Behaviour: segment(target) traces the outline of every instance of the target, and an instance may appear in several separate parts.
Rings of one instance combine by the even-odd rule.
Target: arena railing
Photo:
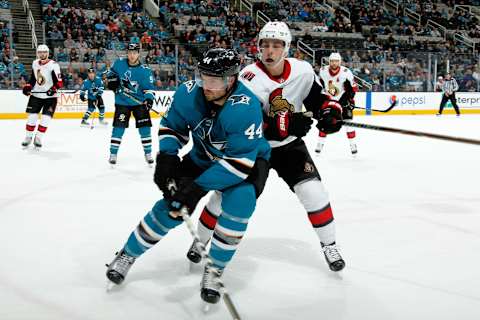
[[[37,48],[38,44],[38,42],[35,30],[35,21],[33,17],[33,15],[29,7],[29,3],[28,0],[23,0],[23,4],[24,10],[27,14],[27,20],[31,31],[32,43],[32,48]]]

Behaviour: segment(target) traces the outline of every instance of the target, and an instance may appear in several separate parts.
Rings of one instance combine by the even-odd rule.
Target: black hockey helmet
[[[95,73],[95,69],[93,67],[89,67],[91,68],[88,68],[87,73]]]
[[[240,72],[240,59],[237,52],[232,49],[217,48],[213,48],[204,52],[203,57],[199,61],[197,65],[198,71],[199,73],[212,76],[225,77],[236,75]]]
[[[140,51],[140,47],[139,43],[129,43],[127,49],[127,51],[138,51],[138,52]]]

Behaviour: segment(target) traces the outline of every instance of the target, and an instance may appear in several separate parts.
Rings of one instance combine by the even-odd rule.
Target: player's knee
[[[317,210],[322,207],[323,207],[329,203],[329,198],[328,193],[325,188],[322,182],[318,179],[313,179],[297,183],[294,187],[294,191],[300,201],[306,210],[309,211]]]
[[[222,196],[221,192],[217,191],[216,191],[214,192],[213,192],[209,199],[208,204],[207,202],[206,208],[214,215],[218,217],[220,215],[221,211]]]
[[[112,134],[113,137],[116,137],[121,138],[123,135],[125,131],[125,128],[121,127],[113,127]]]
[[[255,209],[256,203],[256,197],[255,190],[252,184],[248,183],[242,183],[224,191],[222,197],[222,211],[239,218],[247,219],[251,216]]]

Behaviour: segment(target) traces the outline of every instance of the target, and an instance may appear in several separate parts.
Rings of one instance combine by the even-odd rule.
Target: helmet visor
[[[224,90],[227,88],[228,84],[228,77],[221,77],[204,74],[197,71],[195,75],[195,78],[196,84],[206,90],[219,91]]]

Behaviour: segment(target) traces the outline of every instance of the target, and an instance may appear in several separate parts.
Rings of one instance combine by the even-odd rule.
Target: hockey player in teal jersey
[[[127,59],[120,59],[116,60],[111,68],[107,73],[107,87],[111,90],[115,92],[115,109],[110,149],[110,155],[109,162],[114,166],[117,161],[117,156],[125,129],[129,127],[129,120],[132,113],[133,113],[135,120],[141,139],[145,155],[145,159],[148,164],[153,164],[151,130],[152,124],[149,111],[152,109],[154,97],[153,76],[150,68],[140,62],[140,46],[136,43],[132,43],[128,45],[127,54]]]
[[[82,118],[81,125],[86,126],[90,126],[88,120],[93,112],[94,112],[97,107],[99,111],[99,123],[105,125],[109,124],[104,120],[105,114],[105,106],[102,97],[104,90],[104,85],[102,79],[96,75],[94,68],[88,68],[88,77],[83,84],[80,93],[80,98],[83,102],[88,101],[88,106],[87,110]]]
[[[196,80],[186,82],[179,87],[174,96],[172,104],[160,124],[159,135],[160,150],[158,154],[154,180],[163,193],[164,198],[158,201],[141,221],[129,237],[127,242],[109,266],[107,272],[108,279],[114,283],[119,284],[123,281],[135,259],[157,243],[171,230],[182,223],[182,218],[177,214],[183,207],[192,213],[200,199],[210,191],[222,191],[222,211],[215,229],[209,254],[211,263],[206,264],[202,280],[201,298],[208,303],[217,303],[220,298],[220,285],[217,281],[232,258],[246,230],[249,219],[255,209],[256,198],[262,191],[268,175],[268,160],[270,156],[270,146],[263,137],[262,126],[262,112],[259,100],[238,79],[240,61],[235,51],[228,49],[209,49],[199,61]],[[181,161],[177,152],[189,141],[189,133],[193,139],[193,148]]]

